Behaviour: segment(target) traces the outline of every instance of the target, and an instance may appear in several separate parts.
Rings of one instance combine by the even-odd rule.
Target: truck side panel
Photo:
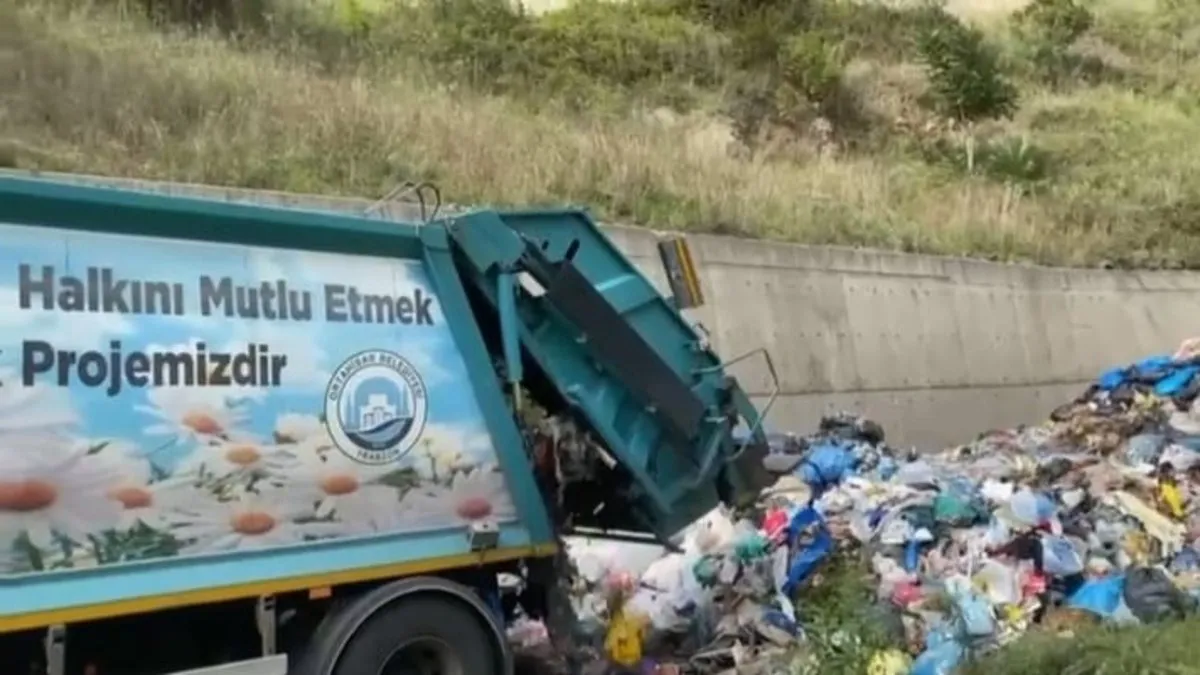
[[[547,553],[553,549],[550,529],[521,446],[448,253],[444,231],[331,216],[12,180],[0,199],[0,420],[0,631],[192,603],[265,594]],[[501,524],[498,549],[471,554],[465,528],[478,519]]]

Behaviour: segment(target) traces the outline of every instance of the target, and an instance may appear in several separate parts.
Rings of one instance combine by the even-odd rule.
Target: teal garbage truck
[[[0,178],[0,674],[161,675],[168,673],[339,675],[501,675],[514,671],[504,625],[518,611],[553,619],[564,605],[562,536],[576,528],[647,533],[662,541],[717,505],[746,503],[767,483],[762,414],[680,310],[700,301],[700,284],[684,239],[664,239],[660,247],[673,295],[662,296],[583,211],[475,211],[396,222],[373,217],[195,199],[28,177]],[[503,574],[520,579],[520,594],[502,593]],[[590,440],[566,442],[568,426]]]

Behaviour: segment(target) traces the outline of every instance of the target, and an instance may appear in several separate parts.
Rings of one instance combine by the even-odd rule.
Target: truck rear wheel
[[[327,616],[291,675],[511,675],[511,663],[502,630],[487,608],[469,588],[445,580],[433,578],[415,578],[392,583],[367,593]]]
[[[399,599],[366,621],[346,646],[336,664],[334,675],[502,675],[497,669],[493,638],[480,623],[480,618],[459,601],[449,596],[426,594]]]

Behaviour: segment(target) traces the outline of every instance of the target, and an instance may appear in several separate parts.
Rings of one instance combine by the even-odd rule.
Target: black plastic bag
[[[1140,620],[1146,623],[1175,618],[1182,618],[1194,610],[1196,601],[1176,585],[1162,569],[1150,567],[1140,567],[1127,570],[1124,592],[1124,599],[1133,614]]]

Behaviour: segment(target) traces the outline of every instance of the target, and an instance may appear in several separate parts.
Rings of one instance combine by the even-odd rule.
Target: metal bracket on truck
[[[63,181],[0,177],[0,456],[0,672],[28,672],[31,659],[50,673],[150,675],[259,658],[264,668],[286,656],[293,674],[348,675],[423,664],[482,675],[505,673],[512,667],[500,623],[514,611],[545,611],[535,592],[510,602],[496,582],[501,571],[531,579],[539,561],[557,555],[560,519],[540,489],[518,418],[531,405],[574,420],[614,463],[603,479],[606,502],[573,506],[571,524],[670,535],[720,503],[743,504],[765,486],[763,418],[711,348],[678,311],[702,299],[686,242],[670,245],[683,285],[665,299],[582,211],[478,211],[418,224],[67,184]]]

